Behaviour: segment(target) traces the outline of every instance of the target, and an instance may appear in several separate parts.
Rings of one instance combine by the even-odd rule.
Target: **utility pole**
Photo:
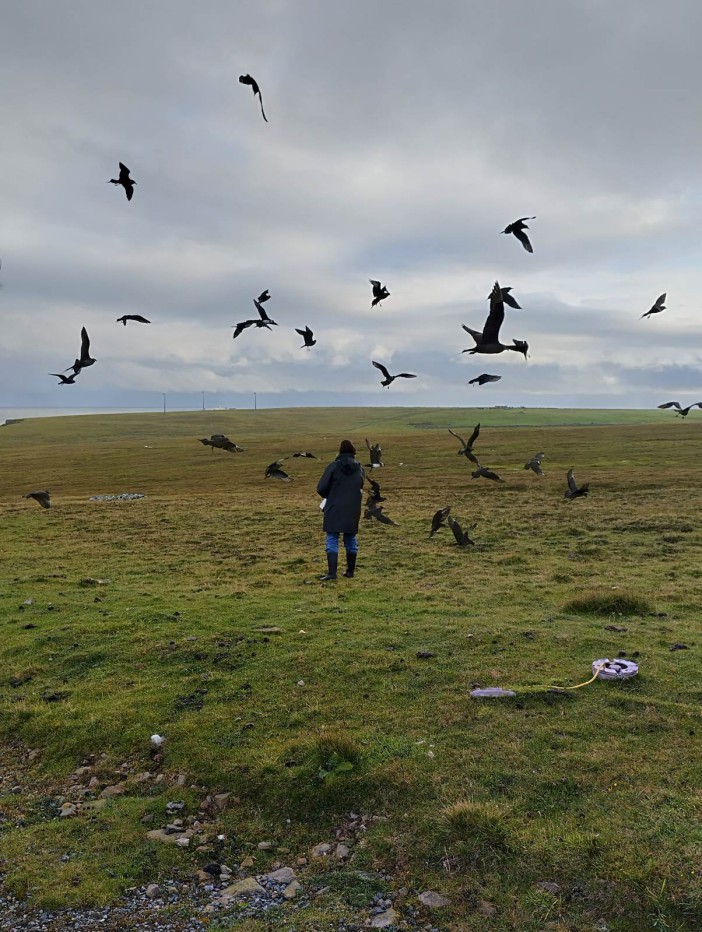
[[[163,401],[163,413],[166,414],[166,393],[162,393]]]
[[[206,392],[202,391],[202,410],[205,411],[205,393]]]
[[[257,393],[255,392],[253,393],[254,397],[254,410],[257,410]]]

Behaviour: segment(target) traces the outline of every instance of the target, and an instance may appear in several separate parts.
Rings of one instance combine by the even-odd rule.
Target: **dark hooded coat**
[[[334,462],[327,466],[317,486],[318,495],[325,499],[323,530],[328,533],[342,533],[357,534],[361,512],[364,472],[360,463],[351,454],[339,454]]]

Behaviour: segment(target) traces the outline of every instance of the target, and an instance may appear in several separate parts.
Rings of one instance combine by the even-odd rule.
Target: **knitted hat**
[[[339,450],[339,454],[348,454],[352,456],[356,456],[356,449],[352,443],[348,440],[343,440],[340,445]]]

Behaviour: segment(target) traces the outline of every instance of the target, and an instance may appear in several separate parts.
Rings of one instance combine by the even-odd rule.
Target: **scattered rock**
[[[240,869],[245,869],[253,867],[255,862],[254,858],[252,856],[248,856],[242,860],[240,864]]]
[[[273,843],[270,841],[260,841],[257,846],[258,850],[267,851],[273,849]]]
[[[397,922],[398,915],[392,907],[390,907],[372,917],[370,924],[372,928],[386,928],[393,925]]]
[[[252,876],[241,880],[223,890],[221,895],[234,897],[265,893],[264,889]]]
[[[301,884],[297,880],[293,880],[287,885],[283,891],[283,897],[288,900],[294,899],[297,895],[301,888]]]
[[[146,891],[146,896],[152,899],[160,896],[161,890],[158,884],[152,883],[147,886]]]
[[[229,798],[231,794],[228,792],[224,793],[218,794],[213,797],[215,805],[221,812],[227,807]]]
[[[349,847],[342,843],[338,843],[334,852],[335,859],[342,861],[348,859],[350,855],[350,851]]]
[[[68,803],[64,803],[60,811],[60,818],[66,818],[76,816],[78,811],[76,805]]]
[[[449,898],[433,891],[425,891],[418,895],[419,901],[425,906],[431,909],[446,907],[450,902]]]
[[[265,875],[267,880],[279,883],[289,884],[296,880],[296,876],[294,870],[289,867],[282,867]]]
[[[332,848],[331,844],[327,843],[320,843],[313,847],[310,853],[312,858],[318,859],[326,857],[330,854]]]
[[[150,840],[159,841],[170,844],[176,844],[180,836],[175,834],[169,833],[163,829],[156,829],[148,832],[146,837]]]
[[[537,888],[546,892],[550,893],[555,896],[559,893],[560,887],[558,883],[550,881],[541,881],[536,884]]]
[[[99,795],[99,798],[108,798],[124,794],[126,790],[125,786],[122,784],[116,784],[104,788]]]

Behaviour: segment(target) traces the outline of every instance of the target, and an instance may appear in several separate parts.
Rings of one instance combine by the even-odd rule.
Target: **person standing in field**
[[[337,576],[339,541],[339,535],[343,533],[343,540],[346,553],[347,569],[343,576],[350,578],[354,576],[358,549],[357,535],[361,512],[362,498],[362,489],[365,476],[361,464],[355,459],[356,449],[349,440],[343,440],[340,445],[338,457],[327,466],[317,486],[318,495],[325,499],[323,529],[326,533],[326,550],[328,570],[321,580],[335,580]]]

